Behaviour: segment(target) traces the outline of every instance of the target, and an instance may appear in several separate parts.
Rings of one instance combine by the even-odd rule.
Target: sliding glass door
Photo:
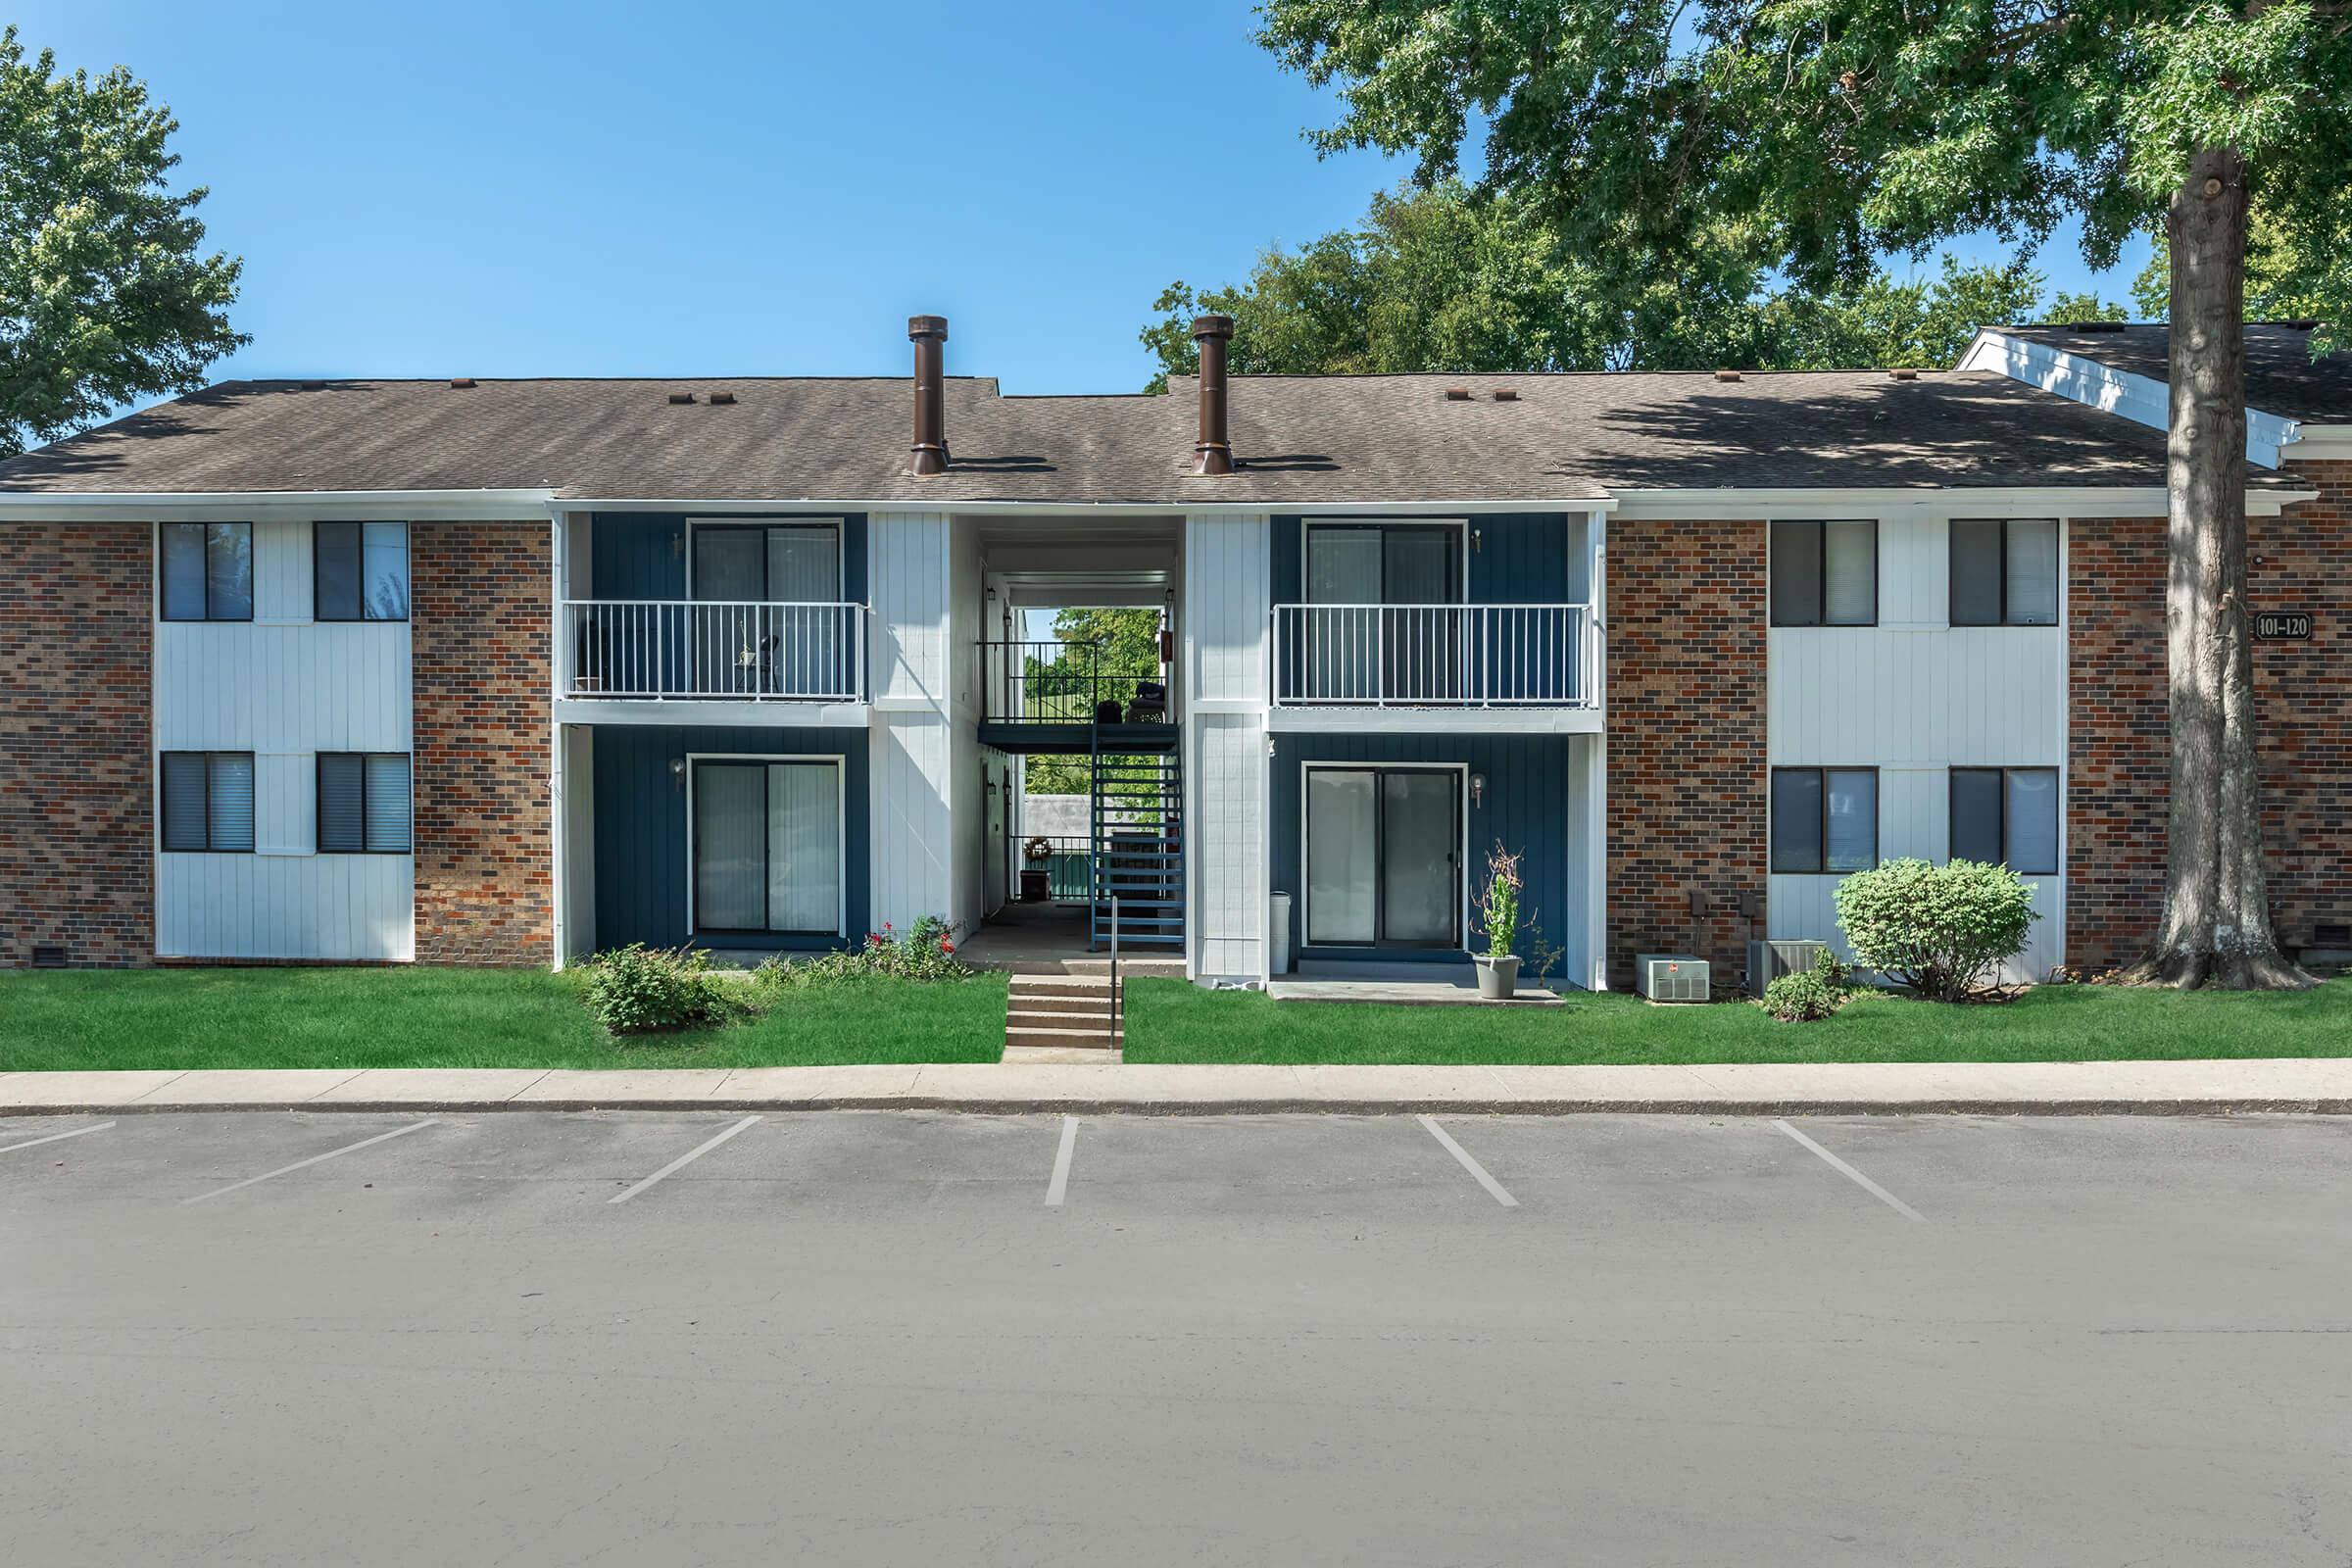
[[[833,523],[785,525],[697,523],[692,526],[692,598],[709,606],[695,612],[694,639],[704,691],[715,695],[799,695],[846,691],[848,649],[843,636],[843,615],[833,607],[842,597],[840,529]]]
[[[1450,524],[1311,525],[1305,534],[1305,592],[1309,605],[1333,607],[1306,615],[1304,662],[1310,679],[1309,700],[1321,702],[1404,702],[1446,700],[1458,695],[1460,612],[1460,531]]]
[[[692,878],[694,930],[700,935],[766,933],[835,935],[842,932],[843,871],[840,763],[835,760],[698,760],[694,764]]]
[[[1313,766],[1305,772],[1306,943],[1311,946],[1379,946],[1450,949],[1461,947],[1462,890],[1460,877],[1461,773],[1453,768],[1364,768]]]

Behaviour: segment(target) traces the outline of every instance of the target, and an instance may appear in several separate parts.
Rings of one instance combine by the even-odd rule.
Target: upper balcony
[[[1273,608],[1272,702],[1277,710],[1312,708],[1436,710],[1596,710],[1599,704],[1597,624],[1591,606],[1583,604],[1280,604]]]
[[[858,603],[682,600],[568,600],[561,604],[558,685],[564,698],[585,701],[854,704],[867,701],[867,607]]]

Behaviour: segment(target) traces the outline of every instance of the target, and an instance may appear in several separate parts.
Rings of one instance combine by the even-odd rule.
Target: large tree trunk
[[[2170,811],[2165,905],[2157,937],[2126,979],[2182,987],[2299,988],[2318,983],[2280,953],[2271,922],[2262,851],[2247,578],[2243,306],[2247,213],[2242,162],[2235,149],[2209,149],[2195,154],[2169,212],[2171,293],[2167,624],[2170,684]]]

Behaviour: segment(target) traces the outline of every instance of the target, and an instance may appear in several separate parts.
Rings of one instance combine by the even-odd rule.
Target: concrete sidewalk
[[[1050,1064],[870,1065],[625,1071],[509,1069],[46,1072],[0,1073],[0,1114],[211,1109],[426,1110],[706,1108],[730,1110],[876,1109],[1188,1113],[1316,1110],[1385,1112],[2034,1113],[2352,1112],[2352,1058],[2007,1063],[1768,1064],[1674,1066],[1468,1066]]]

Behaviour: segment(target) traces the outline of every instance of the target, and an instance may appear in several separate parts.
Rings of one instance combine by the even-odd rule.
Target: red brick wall
[[[421,962],[516,965],[548,963],[553,957],[550,773],[551,540],[547,523],[466,522],[411,524],[416,957]]]
[[[2080,521],[2070,525],[2071,704],[2067,961],[2093,971],[2132,961],[2148,941],[2162,906],[2169,748],[2164,599],[2164,520]],[[2249,587],[2254,610],[2309,610],[2318,622],[2311,642],[2255,644],[2265,838],[2274,914],[2281,941],[2291,948],[2310,943],[2315,922],[2352,920],[2352,463],[2303,465],[2293,471],[2323,496],[2277,518],[2250,518]]]
[[[1718,984],[1736,984],[1751,923],[1738,911],[1738,894],[1764,895],[1767,876],[1765,700],[1767,606],[1765,525],[1759,521],[1614,521],[1610,524],[1606,620],[1608,632],[1608,942],[1611,985],[1629,986],[1635,953],[1691,951],[1695,939],[1690,893],[1704,892],[1712,910],[1696,923],[1697,953],[1713,961]]]
[[[0,523],[0,967],[27,964],[33,945],[62,944],[74,966],[117,966],[151,963],[154,956],[151,718],[153,534],[146,523]]]

